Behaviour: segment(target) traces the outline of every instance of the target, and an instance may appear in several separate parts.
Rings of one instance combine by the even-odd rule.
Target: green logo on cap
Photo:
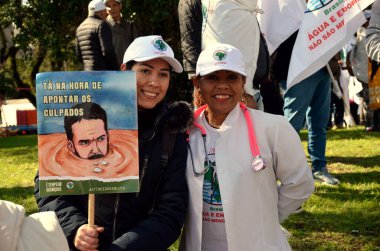
[[[213,56],[216,61],[222,61],[226,58],[227,54],[225,51],[221,50],[216,50],[218,51],[215,51]]]
[[[166,51],[167,47],[165,43],[161,38],[158,38],[154,40],[153,44],[156,49],[162,51]]]

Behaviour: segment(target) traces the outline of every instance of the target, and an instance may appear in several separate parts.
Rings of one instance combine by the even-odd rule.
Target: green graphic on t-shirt
[[[209,164],[209,168],[207,172],[206,172],[204,176],[203,189],[203,201],[210,204],[215,205],[221,205],[221,197],[220,193],[219,184],[216,171],[215,168],[215,162],[210,161]],[[205,162],[205,167],[207,164],[207,162]]]

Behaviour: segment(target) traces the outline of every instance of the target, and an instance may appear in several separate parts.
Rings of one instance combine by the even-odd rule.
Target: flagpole
[[[95,204],[95,195],[92,193],[90,193],[88,197],[88,225],[92,228],[94,228],[94,224]]]

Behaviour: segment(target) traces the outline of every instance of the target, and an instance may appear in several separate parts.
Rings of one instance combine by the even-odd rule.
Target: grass
[[[11,201],[24,206],[28,214],[37,211],[37,206],[33,196],[34,181],[33,180],[38,167],[37,146],[37,139],[36,135],[27,135],[23,136],[14,136],[6,138],[0,138],[0,177],[4,177],[0,181],[0,199]]]
[[[292,235],[289,241],[294,250],[358,250],[365,251],[380,250],[380,133],[365,133],[362,127],[344,129],[328,132],[326,156],[328,160],[328,170],[342,182],[339,186],[330,186],[317,182],[315,192],[303,206],[305,210],[303,213],[289,217],[283,225],[290,231]],[[307,132],[302,132],[301,137],[305,150],[307,146]]]
[[[327,152],[328,170],[342,182],[339,186],[330,186],[317,182],[315,192],[303,206],[304,212],[289,217],[283,225],[291,234],[289,242],[294,250],[330,250],[365,251],[380,250],[380,132],[365,133],[363,127],[337,130],[328,132]],[[9,200],[24,206],[28,214],[37,210],[33,195],[33,180],[37,167],[37,140],[35,135],[0,138],[0,177],[4,177],[0,181],[0,199]],[[307,132],[302,131],[301,138],[306,150]],[[172,245],[171,250],[176,250],[178,242]]]

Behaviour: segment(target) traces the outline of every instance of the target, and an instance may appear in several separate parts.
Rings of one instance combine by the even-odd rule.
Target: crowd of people
[[[342,128],[349,122],[343,117],[348,108],[343,99],[345,90],[341,83],[344,77],[363,86],[350,100],[359,104],[357,123],[363,123],[367,131],[380,130],[379,102],[371,99],[370,82],[380,81],[377,69],[380,63],[380,1],[376,0],[367,14],[368,22],[359,29],[351,48],[346,47],[331,59],[329,64],[288,89],[286,83],[291,54],[298,31],[292,35],[270,56],[256,19],[257,10],[246,14],[233,0],[215,5],[214,1],[180,0],[178,6],[184,69],[169,45],[160,35],[142,36],[136,25],[122,16],[122,0],[92,0],[88,6],[88,16],[76,31],[77,53],[85,71],[124,70],[135,71],[137,90],[140,191],[136,193],[112,194],[96,194],[95,226],[89,226],[87,195],[39,196],[39,173],[35,178],[35,196],[40,212],[54,211],[70,250],[124,250],[165,251],[180,237],[179,250],[225,251],[250,250],[291,250],[281,223],[290,215],[302,211],[302,203],[313,194],[315,179],[332,186],[341,182],[327,170],[326,145],[328,127]],[[173,72],[180,73],[184,70],[193,86],[194,98],[192,106],[181,100],[168,105],[165,99]],[[310,168],[298,132],[306,127],[308,131],[308,150],[311,164]],[[163,162],[167,137],[171,137],[174,147]],[[235,35],[226,35],[226,31],[239,30]],[[229,26],[220,17],[230,20]]]

